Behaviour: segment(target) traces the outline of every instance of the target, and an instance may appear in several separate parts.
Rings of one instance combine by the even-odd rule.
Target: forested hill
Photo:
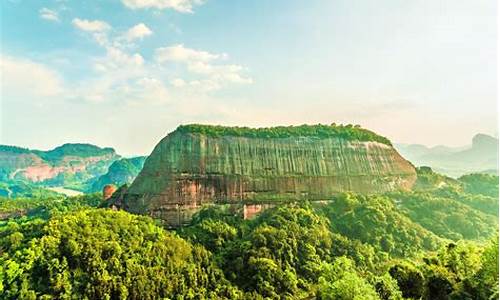
[[[103,148],[89,144],[65,144],[48,151],[33,150],[12,146],[0,145],[0,183],[17,185],[24,184],[33,184],[40,187],[56,186],[79,190],[84,190],[86,182],[94,177],[99,176],[107,172],[109,166],[120,157],[113,148]]]
[[[190,224],[174,232],[162,228],[151,218],[97,207],[101,201],[100,194],[44,199],[0,199],[0,216],[7,218],[0,225],[0,293],[3,299],[67,298],[86,299],[303,299],[311,298],[322,299],[497,299],[498,292],[498,176],[470,174],[457,180],[437,174],[428,168],[418,169],[418,178],[414,190],[372,195],[344,193],[328,203],[302,201],[298,203],[278,205],[249,220],[243,220],[240,214],[227,206],[207,206],[194,216]]]
[[[108,169],[106,173],[91,181],[87,190],[89,192],[97,192],[101,191],[105,185],[111,184],[116,186],[120,186],[124,184],[130,184],[136,177],[142,169],[147,156],[138,156],[140,157],[127,158],[123,158],[112,163]]]

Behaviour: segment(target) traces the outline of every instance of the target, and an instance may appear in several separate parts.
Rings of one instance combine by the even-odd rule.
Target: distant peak
[[[108,147],[102,148],[98,146],[92,144],[86,143],[66,143],[53,149],[47,152],[50,152],[55,151],[63,149],[80,150],[98,150],[109,152],[114,152],[116,151],[112,148]]]
[[[492,136],[485,134],[480,133],[478,134],[477,134],[473,137],[472,142],[473,146],[490,145],[497,145],[498,143],[498,139]]]

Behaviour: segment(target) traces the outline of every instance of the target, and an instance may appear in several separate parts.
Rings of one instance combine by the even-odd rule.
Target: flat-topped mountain
[[[193,210],[205,203],[272,203],[282,201],[309,200],[328,200],[339,192],[350,191],[362,193],[374,193],[411,188],[416,181],[416,172],[412,164],[402,158],[387,139],[359,126],[329,125],[311,125],[265,128],[249,128],[200,125],[189,125],[181,126],[161,140],[146,161],[143,168],[120,202],[121,207],[133,212],[146,213],[170,221],[181,218],[174,212],[180,209]]]
[[[82,183],[107,172],[109,166],[121,157],[111,148],[101,148],[97,146],[89,144],[65,144],[48,151],[34,150],[12,146],[0,145],[0,181],[4,182],[13,181],[20,181],[29,183],[33,183],[44,186],[65,186],[77,189],[83,189]]]

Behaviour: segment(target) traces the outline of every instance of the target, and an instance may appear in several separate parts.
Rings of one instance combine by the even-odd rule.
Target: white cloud
[[[62,94],[64,90],[63,83],[58,74],[50,68],[42,64],[34,62],[30,60],[21,58],[17,58],[9,56],[1,55],[0,58],[0,71],[1,77],[0,84],[2,96],[14,97],[18,96],[35,97],[47,97],[56,96]]]
[[[204,51],[187,48],[180,44],[167,47],[157,48],[155,52],[155,57],[156,61],[161,63],[169,61],[190,63],[201,62],[206,62],[211,61],[217,59],[221,57],[225,57],[228,55],[224,54],[220,55],[216,54],[212,54],[208,52]]]
[[[131,9],[145,9],[150,8],[162,10],[165,9],[172,9],[182,13],[192,13],[194,5],[200,5],[205,1],[199,0],[122,0],[122,3],[127,7]]]
[[[147,103],[148,104],[157,104],[155,105],[163,104],[169,102],[170,96],[168,91],[163,82],[155,78],[149,77],[144,77],[138,79],[129,86],[123,91],[127,94],[124,97],[128,105],[139,105]]]
[[[144,23],[141,23],[134,26],[127,31],[125,35],[125,39],[130,42],[137,39],[141,39],[152,34],[153,34],[152,30],[145,25]]]
[[[56,11],[43,7],[45,8],[43,8],[39,10],[39,14],[40,18],[50,21],[57,22],[61,21],[60,20],[57,12]]]
[[[108,23],[98,20],[93,20],[93,21],[82,19],[77,18],[73,19],[72,24],[77,28],[83,31],[92,32],[104,32],[112,28],[111,27]]]
[[[203,91],[209,91],[218,90],[228,83],[249,84],[253,82],[251,78],[244,77],[241,73],[246,70],[241,66],[233,64],[221,64],[220,61],[227,59],[227,54],[215,54],[205,51],[188,48],[181,44],[159,48],[155,52],[155,60],[159,63],[165,63],[169,62],[183,64],[186,66],[187,71],[204,77],[190,81],[190,86],[199,87]]]
[[[118,68],[122,68],[126,66],[141,66],[144,64],[144,60],[142,56],[138,53],[132,54],[128,54],[117,48],[113,47],[107,47],[107,62],[114,64],[114,66]]]
[[[172,86],[177,87],[183,87],[187,84],[186,83],[183,79],[179,78],[177,78],[170,81],[170,82]]]

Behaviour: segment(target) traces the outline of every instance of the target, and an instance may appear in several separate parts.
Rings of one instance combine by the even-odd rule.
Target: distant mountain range
[[[396,149],[400,152],[401,155],[410,161],[416,166],[428,166],[432,168],[436,171],[452,177],[458,177],[465,174],[474,173],[481,173],[498,174],[498,139],[494,137],[484,134],[478,134],[473,137],[471,145],[462,147],[451,147],[443,146],[427,147],[423,145],[413,144],[395,144]]]
[[[123,158],[112,148],[103,148],[89,144],[65,144],[48,151],[34,150],[14,146],[0,145],[0,195],[7,196],[21,196],[32,191],[29,187],[60,187],[85,192],[93,192],[101,190],[103,186],[110,183],[118,185],[129,183],[135,178],[142,167],[145,157]]]

